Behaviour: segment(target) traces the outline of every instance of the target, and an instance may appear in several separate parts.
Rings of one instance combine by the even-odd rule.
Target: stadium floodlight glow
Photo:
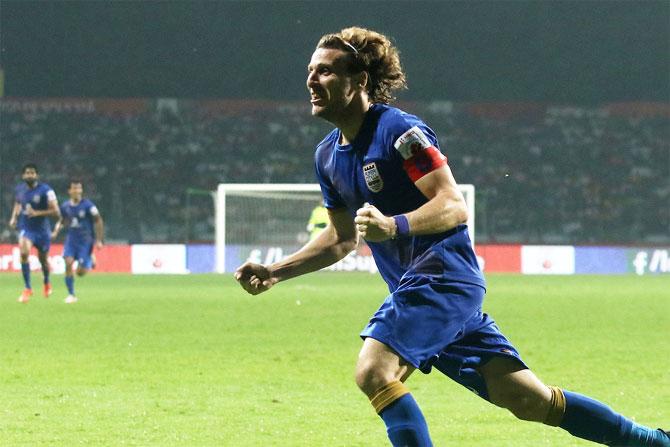
[[[302,245],[305,241],[295,237],[300,233],[304,233],[311,210],[320,203],[321,197],[320,186],[315,184],[231,184],[218,184],[215,203],[215,249],[216,257],[215,272],[226,273],[226,244],[269,246],[280,245]],[[475,187],[470,184],[458,185],[465,198],[468,209],[468,224],[470,236],[474,245],[475,237]]]

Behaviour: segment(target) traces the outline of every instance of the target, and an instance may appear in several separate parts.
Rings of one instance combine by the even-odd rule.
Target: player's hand
[[[238,268],[234,274],[235,278],[245,291],[252,295],[256,295],[266,291],[279,281],[277,279],[272,277],[270,271],[265,265],[248,262]]]
[[[365,239],[371,242],[380,242],[390,239],[395,235],[396,229],[395,220],[391,217],[384,216],[375,206],[365,203],[363,207],[357,210],[354,220],[359,234]]]
[[[9,222],[8,224],[11,229],[16,229],[17,221],[15,217],[12,217]]]
[[[55,240],[58,235],[59,232],[57,231],[52,231],[51,235],[51,239],[52,241]]]
[[[102,241],[96,241],[95,246],[95,248],[99,250],[103,248],[104,244]]]
[[[29,217],[33,217],[36,216],[36,211],[29,205],[27,205],[25,209],[24,214]]]

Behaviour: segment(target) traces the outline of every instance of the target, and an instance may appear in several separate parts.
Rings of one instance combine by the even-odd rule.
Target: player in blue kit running
[[[380,272],[391,292],[361,334],[363,342],[356,368],[356,381],[384,422],[393,446],[432,446],[424,416],[404,383],[417,368],[427,374],[433,367],[494,404],[507,409],[520,419],[558,426],[579,437],[610,446],[670,446],[670,438],[665,432],[638,425],[596,400],[542,383],[522,360],[514,346],[503,335],[491,317],[481,311],[486,286],[468,235],[466,205],[433,131],[418,118],[388,105],[394,91],[406,85],[398,54],[387,37],[372,31],[355,27],[322,36],[308,66],[307,87],[311,96],[312,114],[337,126],[317,147],[315,158],[316,169],[330,221],[325,231],[288,258],[270,265],[244,263],[234,276],[250,295],[265,292],[277,283],[327,266],[343,258],[356,246],[360,234],[368,243]]]
[[[50,218],[58,218],[60,214],[56,195],[52,188],[45,183],[39,182],[39,173],[36,165],[31,163],[25,165],[22,170],[22,178],[24,182],[16,186],[15,193],[15,201],[9,223],[10,228],[15,228],[19,230],[19,242],[21,269],[25,287],[18,299],[19,302],[27,303],[33,294],[31,283],[29,258],[31,249],[34,245],[38,252],[38,257],[43,273],[43,289],[44,297],[48,298],[52,292],[52,288],[49,277],[50,269],[48,261],[48,257],[51,241],[51,227]]]
[[[104,226],[102,218],[95,204],[88,199],[83,198],[83,186],[81,181],[71,179],[68,190],[69,200],[63,203],[60,209],[61,213],[61,218],[57,223],[52,234],[54,240],[65,225],[68,229],[64,247],[63,256],[66,264],[65,283],[69,294],[65,299],[65,303],[72,304],[78,301],[74,291],[74,273],[73,268],[75,260],[78,264],[76,272],[78,276],[84,276],[93,265],[93,248],[102,249],[104,234]]]

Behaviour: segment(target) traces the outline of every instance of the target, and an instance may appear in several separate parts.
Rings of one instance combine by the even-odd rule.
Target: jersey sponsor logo
[[[406,160],[410,158],[433,145],[428,138],[418,126],[414,126],[408,130],[395,141],[394,146],[400,153],[402,157]]]
[[[374,162],[367,164],[363,166],[363,171],[364,177],[366,184],[371,191],[376,193],[382,191],[384,184],[379,171]]]

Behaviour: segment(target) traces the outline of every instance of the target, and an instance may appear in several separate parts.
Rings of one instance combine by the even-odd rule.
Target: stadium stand
[[[325,123],[310,117],[306,104],[252,101],[212,101],[134,100],[111,107],[100,102],[81,100],[76,107],[66,100],[32,101],[7,98],[0,102],[0,136],[3,151],[1,187],[3,220],[11,207],[13,190],[24,162],[33,161],[39,164],[42,176],[64,199],[67,179],[74,176],[82,179],[87,193],[98,205],[106,218],[109,239],[138,242],[213,240],[213,213],[209,199],[188,200],[186,189],[215,190],[217,183],[313,182],[312,149],[331,128]],[[421,116],[434,128],[460,183],[471,183],[477,186],[477,235],[480,242],[563,243],[669,243],[670,235],[670,104],[613,104],[595,108],[556,106],[540,104],[455,104],[448,102],[400,104],[404,108]],[[11,233],[2,226],[0,240],[11,240]],[[184,222],[188,220],[194,227],[184,234]]]

